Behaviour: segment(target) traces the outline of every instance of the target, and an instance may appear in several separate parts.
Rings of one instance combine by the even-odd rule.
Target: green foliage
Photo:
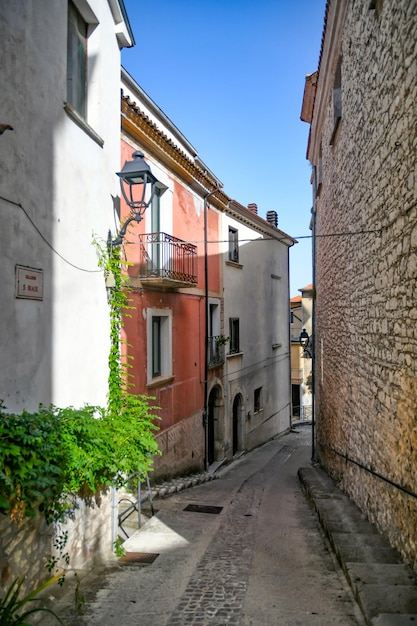
[[[44,504],[56,500],[59,496],[60,486],[63,481],[62,459],[65,455],[60,434],[60,426],[58,416],[42,408],[36,413],[24,412],[20,415],[6,414],[0,414],[0,510],[9,512],[11,518],[16,524],[20,523],[25,515],[34,516],[34,503]],[[5,408],[1,406],[0,411]]]
[[[35,613],[46,612],[54,616],[59,623],[63,624],[59,617],[51,610],[47,608],[41,607],[28,608],[29,604],[38,601],[35,597],[38,593],[55,581],[54,577],[39,586],[20,600],[19,598],[24,579],[18,577],[12,583],[3,598],[0,598],[0,622],[1,626],[30,626],[26,619]]]
[[[0,414],[0,511],[9,514],[14,523],[19,524],[25,516],[33,516],[36,504],[43,511],[48,521],[63,519],[69,506],[66,494],[77,494],[87,499],[98,491],[112,484],[117,475],[119,483],[124,482],[124,477],[134,472],[146,473],[150,468],[150,457],[157,452],[157,445],[153,434],[155,417],[152,413],[146,398],[125,393],[121,397],[120,412],[116,413],[97,407],[87,406],[80,409],[71,408],[42,407],[37,415],[25,412],[20,415]],[[60,552],[64,546],[56,545]]]
[[[120,486],[126,477],[136,472],[145,475],[151,468],[151,457],[159,452],[154,434],[158,417],[152,412],[157,408],[149,405],[149,398],[129,393],[128,356],[122,363],[120,334],[123,316],[129,315],[129,290],[122,275],[120,249],[107,249],[96,242],[99,253],[99,264],[107,274],[113,274],[114,284],[109,293],[111,347],[109,357],[108,407],[85,406],[80,408],[40,407],[36,413],[23,412],[19,415],[8,413],[0,400],[0,511],[7,514],[19,525],[25,516],[34,516],[36,506],[43,511],[48,522],[63,520],[70,506],[68,495],[73,493],[87,499],[116,481]],[[68,559],[63,552],[67,537],[56,538],[61,558]],[[52,557],[46,566],[51,570],[58,562]]]
[[[125,550],[123,547],[123,540],[119,537],[117,537],[113,544],[114,546],[114,552],[116,556],[120,558],[121,557],[125,556]]]
[[[82,616],[84,613],[85,598],[84,596],[80,591],[80,581],[78,578],[77,574],[75,572],[76,580],[76,585],[74,594],[75,606],[76,611],[79,616]]]

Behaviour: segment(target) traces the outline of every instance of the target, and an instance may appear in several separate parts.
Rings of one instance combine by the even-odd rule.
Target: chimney
[[[248,210],[257,215],[258,213],[258,208],[256,203],[251,203],[247,205]]]
[[[278,216],[276,211],[272,210],[267,212],[266,219],[270,224],[276,228],[278,227]]]

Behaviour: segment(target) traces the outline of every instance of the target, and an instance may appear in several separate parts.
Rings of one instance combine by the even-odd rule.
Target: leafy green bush
[[[52,406],[48,408],[41,406],[36,413],[23,412],[19,415],[7,413],[0,399],[0,512],[8,514],[15,523],[19,525],[25,516],[34,516],[36,505],[43,511],[48,522],[61,519],[66,511],[66,496],[74,493],[86,498],[115,482],[120,486],[129,475],[137,472],[144,474],[151,469],[152,456],[160,452],[153,432],[158,429],[155,422],[158,418],[153,412],[156,408],[149,405],[150,398],[129,393],[129,354],[121,354],[121,328],[130,308],[128,280],[122,273],[123,262],[119,248],[109,248],[96,240],[95,244],[99,257],[99,266],[103,268],[105,275],[113,274],[114,285],[108,292],[110,323],[110,340],[108,392],[108,408],[92,406],[59,408]]]
[[[154,434],[156,417],[146,398],[125,393],[121,397],[120,413],[115,413],[99,407],[88,406],[78,409],[73,408],[41,407],[38,413],[6,414],[3,406],[0,416],[0,511],[9,514],[14,523],[19,524],[25,516],[34,516],[36,506],[44,512],[48,521],[60,518],[65,511],[65,494],[77,494],[86,499],[115,481],[123,482],[124,477],[134,472],[145,473],[150,470],[152,456],[158,452]]]
[[[16,524],[20,523],[25,515],[34,516],[34,503],[40,503],[53,502],[57,497],[63,482],[62,460],[64,453],[58,416],[41,408],[39,412],[34,414],[24,411],[21,415],[5,414],[0,414],[0,511],[9,513],[11,518]]]

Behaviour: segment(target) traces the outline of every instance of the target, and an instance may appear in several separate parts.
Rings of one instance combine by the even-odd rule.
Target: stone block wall
[[[0,516],[0,566],[1,574],[0,597],[17,576],[25,576],[24,592],[28,592],[57,573],[67,569],[80,569],[91,563],[101,563],[113,558],[111,493],[110,490],[88,503],[77,498],[74,502],[70,518],[65,524],[47,525],[42,515],[38,515],[32,519],[25,519],[20,526],[16,526],[7,516]],[[46,565],[48,557],[59,554],[54,546],[54,539],[64,531],[68,531],[68,540],[63,552],[68,552],[70,559],[68,567],[61,559],[57,565],[57,571],[48,572]]]
[[[318,452],[323,463],[340,481],[345,490],[390,539],[417,571],[417,209],[417,0],[382,0],[371,9],[368,0],[348,0],[341,40],[334,45],[332,69],[341,57],[342,118],[335,133],[333,90],[324,105],[324,121],[321,132],[322,184],[315,202],[316,237],[315,242],[315,364]],[[325,76],[319,78],[318,89],[323,88]]]
[[[150,476],[151,483],[156,483],[169,478],[198,472],[204,470],[204,433],[202,412],[199,412],[188,418],[182,420],[177,424],[156,435],[159,448],[162,454],[161,456],[155,456],[153,460],[153,470]]]

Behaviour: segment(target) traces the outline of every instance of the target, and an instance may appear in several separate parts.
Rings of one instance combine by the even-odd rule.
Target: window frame
[[[332,134],[329,142],[332,147],[335,142],[337,133],[342,117],[342,56],[340,56],[337,63],[334,80],[333,87],[333,109],[334,125]]]
[[[88,45],[89,25],[73,1],[69,0],[68,5],[67,44],[67,61],[66,76],[67,84],[66,95],[67,101],[71,106],[83,119],[87,119],[88,53]]]
[[[172,311],[167,309],[157,309],[151,308],[147,310],[147,383],[148,385],[173,376],[172,351]],[[158,336],[156,338],[155,331],[157,327]]]
[[[230,225],[228,228],[228,240],[229,244],[228,251],[228,261],[235,263],[239,263],[239,243],[238,230]]]
[[[239,318],[229,318],[229,334],[230,338],[229,343],[229,354],[236,354],[240,353],[240,337]]]
[[[263,410],[263,400],[262,387],[257,387],[259,388],[254,389],[254,413],[257,413]]]

